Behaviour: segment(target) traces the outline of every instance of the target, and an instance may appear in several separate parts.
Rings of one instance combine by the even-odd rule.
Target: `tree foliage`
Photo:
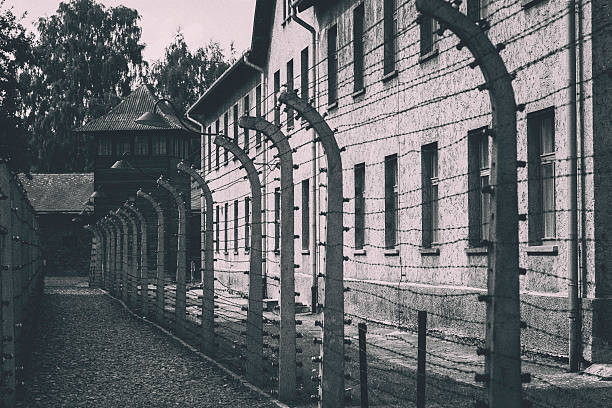
[[[34,63],[29,70],[29,92],[25,101],[27,119],[32,135],[31,145],[36,149],[36,167],[38,171],[82,171],[92,169],[93,143],[90,136],[72,132],[87,121],[105,113],[123,97],[127,95],[144,72],[146,65],[142,58],[141,29],[138,24],[140,17],[137,11],[123,6],[107,8],[93,0],[72,0],[60,3],[55,14],[37,21],[38,38],[33,48]]]
[[[3,0],[0,3],[0,156],[5,159],[10,159],[11,166],[17,171],[29,170],[30,153],[28,146],[27,133],[21,117],[23,106],[23,97],[27,88],[24,87],[24,72],[31,60],[31,51],[32,36],[28,34],[19,20],[13,13],[11,9],[6,9]]]
[[[149,83],[164,97],[172,101],[181,114],[185,112],[188,107],[196,101],[199,95],[203,94],[208,87],[228,68],[235,58],[232,45],[229,61],[225,56],[221,48],[220,44],[211,40],[203,47],[198,48],[195,52],[190,51],[180,30],[176,34],[173,42],[166,47],[163,60],[154,62],[148,75]]]

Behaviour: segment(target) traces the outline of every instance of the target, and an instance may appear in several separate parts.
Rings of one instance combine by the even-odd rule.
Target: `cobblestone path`
[[[31,362],[25,374],[21,407],[270,407],[276,406],[208,362],[203,360],[180,344],[155,328],[133,317],[118,303],[99,290],[88,288],[86,283],[73,280],[52,279],[47,281],[45,295],[42,301],[40,325]]]

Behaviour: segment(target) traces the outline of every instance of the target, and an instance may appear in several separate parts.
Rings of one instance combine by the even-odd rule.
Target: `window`
[[[210,125],[207,129],[208,136],[206,136],[207,140],[207,147],[208,155],[207,159],[208,163],[208,171],[212,171],[212,140],[213,136],[211,134],[211,127]]]
[[[543,240],[555,238],[556,232],[555,177],[555,148],[554,131],[555,125],[553,108],[529,114],[527,118],[528,144],[528,196],[529,218],[529,240],[531,245],[541,245]]]
[[[467,16],[475,22],[483,19],[487,17],[487,6],[488,0],[467,0]]]
[[[422,147],[422,243],[423,247],[428,248],[438,241],[438,158],[437,143],[433,143]]]
[[[278,106],[278,98],[280,90],[280,70],[274,73],[274,99],[273,97],[274,103],[274,124],[278,127],[280,127],[280,109]]]
[[[238,200],[234,200],[234,211],[233,234],[234,248],[234,252],[237,253],[238,251],[238,220],[239,208],[239,204]]]
[[[228,225],[229,207],[228,203],[225,203],[224,212],[224,251],[227,255],[228,251],[228,240],[229,242],[228,235]]]
[[[280,200],[281,202],[280,188],[276,187],[274,193],[274,251],[278,253],[280,246]]]
[[[364,248],[365,238],[365,199],[364,195],[365,189],[365,163],[355,165],[354,169],[355,191],[355,218],[354,222],[355,228],[354,232],[355,236],[355,249],[359,250]]]
[[[421,15],[419,20],[420,32],[420,53],[421,57],[427,57],[435,54],[437,50],[436,38],[437,24],[432,17]]]
[[[398,176],[397,155],[393,154],[385,157],[385,247],[388,249],[392,249],[396,247],[397,243],[398,209]]]
[[[386,75],[392,73],[395,69],[395,54],[396,48],[395,44],[396,40],[396,29],[397,21],[395,17],[395,0],[384,0],[384,74]]]
[[[145,135],[136,135],[135,138],[134,154],[136,155],[143,156],[148,156],[149,154],[149,137]]]
[[[490,194],[483,192],[483,187],[489,185],[490,171],[489,137],[485,132],[486,128],[483,128],[469,132],[468,137],[468,194],[469,242],[472,247],[481,246],[483,241],[488,239],[489,233],[489,222]]]
[[[131,138],[127,136],[116,137],[116,155],[119,156],[123,154],[130,153],[131,153]]]
[[[215,145],[215,162],[217,166],[217,170],[219,170],[219,151],[222,149],[218,146],[220,145]],[[215,123],[215,129],[216,133],[219,133],[221,129],[220,123],[218,118],[217,121]],[[226,135],[227,135],[227,133],[223,134]]]
[[[243,99],[243,111],[245,116],[249,116],[250,110],[250,104],[249,95],[247,94]],[[244,128],[243,127],[244,145],[244,151],[248,153],[249,149],[249,133],[248,129]]]
[[[224,118],[224,136],[228,138],[229,138],[229,113],[225,111]],[[224,163],[227,164],[228,162],[228,152],[226,148],[224,151]]]
[[[98,139],[98,155],[101,156],[108,156],[112,155],[112,141],[110,137],[108,136],[99,136]]]
[[[245,221],[244,225],[245,243],[245,251],[249,252],[250,248],[250,198],[246,197],[244,203],[244,207]]]
[[[301,97],[304,101],[308,101],[309,95],[309,53],[308,46],[301,51],[301,71],[300,75],[301,85]]]
[[[261,109],[262,89],[260,84],[256,88],[256,117],[261,117]],[[261,132],[257,131],[255,135],[255,140],[256,146],[260,146],[261,144]]]
[[[239,143],[239,137],[238,118],[239,113],[238,115],[239,110],[238,108],[238,104],[233,105],[233,141],[238,147]],[[233,155],[233,161],[237,161],[237,156]]]
[[[301,215],[302,227],[301,225],[302,250],[309,250],[310,242],[310,221],[309,214],[310,216],[309,189],[309,179],[306,179],[301,182],[302,188],[302,199],[301,208],[302,212]]]
[[[286,73],[287,77],[287,92],[293,92],[294,88],[293,60],[293,58],[287,62],[287,69]],[[288,130],[294,128],[294,114],[291,108],[287,107],[286,111],[287,113],[287,120],[286,122]]]
[[[215,251],[218,253],[220,250],[220,230],[219,232],[220,226],[220,209],[218,205],[216,207],[216,223],[215,228],[216,226],[215,233]]]
[[[335,25],[329,28],[327,35],[327,48],[328,76],[327,80],[328,84],[328,105],[332,105],[337,102],[337,71],[338,67],[337,56],[337,26]]]
[[[167,146],[166,139],[164,136],[160,135],[155,135],[151,138],[153,138],[152,145],[152,154],[155,155],[166,155],[167,153]]]
[[[362,3],[356,7],[353,12],[353,48],[354,62],[353,66],[354,76],[354,91],[356,92],[364,88],[364,46],[363,42],[364,28],[364,4]]]

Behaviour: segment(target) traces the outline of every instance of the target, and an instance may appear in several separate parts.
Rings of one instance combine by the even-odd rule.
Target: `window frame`
[[[294,92],[294,62],[291,58],[286,65],[286,80],[287,92]],[[286,124],[287,130],[292,130],[294,127],[294,116],[293,109],[288,106],[286,108],[286,116],[287,114]]]
[[[397,29],[397,20],[395,10],[395,0],[384,0],[383,7],[384,52],[383,51],[384,67],[383,72],[384,76],[392,74],[396,69],[396,58],[395,54],[397,49],[396,39]]]
[[[216,223],[215,228],[216,226],[215,235],[215,252],[218,253],[220,252],[220,209],[219,205],[216,205]]]
[[[281,126],[280,109],[278,105],[278,98],[280,91],[280,70],[277,70],[274,74],[273,78],[273,82],[274,98],[273,96],[274,104],[274,122],[275,126],[279,127]]]
[[[250,116],[250,95],[247,93],[243,98],[243,115],[246,116]],[[243,131],[244,149],[245,152],[248,153],[250,148],[249,134],[249,130],[247,128],[243,128],[242,131]]]
[[[432,17],[424,15],[421,15],[419,19],[419,27],[420,31],[419,44],[420,49],[419,53],[420,57],[419,58],[420,62],[424,62],[438,54],[438,38],[437,34],[438,26],[437,21]],[[428,44],[428,47],[425,47],[424,44]]]
[[[224,133],[225,137],[229,139],[229,111],[226,111],[223,118],[224,122]],[[229,162],[229,154],[227,149],[223,149],[224,166],[225,164],[226,166]]]
[[[366,225],[366,219],[365,215],[366,207],[365,193],[366,185],[366,169],[365,162],[354,165],[354,181],[355,199],[354,206],[355,204],[354,213],[354,250],[364,250],[366,243],[365,237]]]
[[[239,108],[239,104],[237,103],[233,106],[232,110],[233,120],[232,124],[233,134],[233,141],[236,146],[239,146],[239,129],[238,124]],[[233,155],[233,161],[237,161],[238,160],[237,156]]]
[[[229,228],[228,222],[229,214],[229,203],[226,202],[224,208],[224,253],[228,255]]]
[[[220,166],[220,162],[221,148],[220,146],[215,144],[216,167],[217,170],[219,170]],[[216,133],[220,133],[220,119],[217,119],[215,123],[216,131]]]
[[[208,171],[212,171],[212,134],[211,136],[212,130],[210,124],[207,128],[207,131],[208,135],[206,136],[207,142],[208,157],[207,158],[208,167]]]
[[[302,50],[300,55],[301,61],[301,74],[300,72],[301,89],[300,96],[304,101],[309,102],[309,57],[309,47],[307,47]]]
[[[439,243],[439,184],[438,163],[439,159],[438,154],[438,143],[434,142],[422,146],[421,151],[422,179],[422,248],[431,248]]]
[[[364,81],[364,33],[365,11],[365,7],[363,1],[353,9],[353,83],[354,87],[353,92],[359,92],[365,88]]]
[[[274,191],[274,252],[279,254],[280,248],[280,211],[281,197],[280,188],[276,187]]]
[[[328,28],[327,35],[327,87],[328,107],[337,105],[338,101],[338,67],[337,44],[338,38],[337,23]]]
[[[239,228],[238,224],[239,214],[239,202],[238,200],[234,200],[234,206],[233,234],[234,254],[238,254],[239,244]]]
[[[491,156],[491,146],[488,133],[486,131],[488,127],[482,127],[468,132],[468,206],[469,215],[468,230],[469,237],[468,242],[471,247],[482,247],[484,242],[489,239],[490,229],[490,194],[482,190],[484,186],[490,184]]]
[[[256,117],[260,118],[261,117],[262,89],[261,83],[256,86],[255,95],[255,111]],[[255,136],[255,140],[256,148],[261,146],[261,133],[260,131],[256,131]]]
[[[250,197],[246,197],[244,201],[244,206],[245,222],[244,226],[245,242],[245,252],[249,252],[250,250],[250,212],[251,208],[250,203]]]
[[[388,250],[395,249],[398,245],[399,205],[399,196],[398,191],[399,175],[398,154],[392,154],[385,157],[384,161],[385,193],[385,248]]]
[[[310,178],[305,178],[307,179],[302,180],[301,185],[302,192],[301,199],[302,203],[301,208],[301,245],[302,251],[308,251],[310,248]]]

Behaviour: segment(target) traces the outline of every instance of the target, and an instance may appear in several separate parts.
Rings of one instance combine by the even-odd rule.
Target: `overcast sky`
[[[144,59],[151,62],[162,57],[165,46],[171,42],[178,28],[181,28],[190,49],[194,50],[206,43],[211,39],[219,42],[225,50],[229,50],[229,45],[233,40],[239,54],[250,46],[255,0],[96,0],[106,6],[116,6],[121,4],[127,7],[137,9],[141,17],[140,25],[142,29],[141,41],[145,43]],[[49,16],[57,10],[60,0],[5,0],[5,7],[13,7],[14,13],[18,16],[27,11],[28,15],[22,22],[28,29],[34,31],[33,22],[42,16]]]

